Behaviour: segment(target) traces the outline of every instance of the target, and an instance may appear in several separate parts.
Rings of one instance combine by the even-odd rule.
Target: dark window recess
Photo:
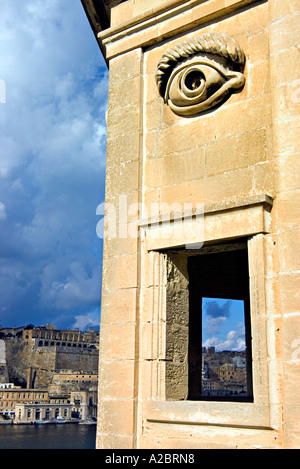
[[[246,248],[234,251],[225,251],[188,257],[187,264],[189,283],[189,324],[188,357],[188,400],[218,400],[253,401],[252,384],[252,372],[249,289],[248,257]]]

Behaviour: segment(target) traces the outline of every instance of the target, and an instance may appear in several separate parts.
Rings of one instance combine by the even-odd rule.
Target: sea
[[[0,449],[95,449],[96,441],[96,425],[62,424],[44,424],[42,425],[0,425]]]

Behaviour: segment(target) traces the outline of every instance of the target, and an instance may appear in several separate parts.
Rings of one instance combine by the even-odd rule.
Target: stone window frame
[[[236,290],[235,294],[239,293],[239,299],[243,301],[245,309],[244,314],[245,336],[247,347],[246,353],[247,361],[247,380],[248,396],[231,396],[221,397],[203,396],[199,398],[193,397],[193,390],[190,386],[190,348],[191,338],[189,329],[195,316],[191,315],[191,302],[190,297],[191,273],[189,269],[189,262],[191,258],[195,258],[201,262],[201,257],[215,256],[221,253],[232,254],[248,251],[247,237],[225,243],[209,244],[199,249],[190,249],[168,250],[164,253],[167,255],[166,262],[167,266],[166,293],[166,355],[165,400],[217,401],[252,402],[252,369],[251,336],[250,304],[249,293]],[[216,294],[219,288],[215,287],[215,289],[211,289],[212,298],[223,298]],[[196,291],[201,291],[201,285]],[[247,261],[247,275],[248,273],[248,259]],[[225,294],[224,298],[231,298]],[[197,357],[201,358],[201,351]],[[197,315],[200,310],[197,306]],[[237,299],[233,295],[231,299]],[[180,379],[180,385],[177,384]]]
[[[270,231],[270,214],[272,206],[272,198],[264,194],[262,195],[220,204],[216,204],[204,207],[204,239],[210,243],[225,242],[229,240],[245,238],[247,242],[249,271],[250,308],[252,343],[252,356],[253,402],[243,402],[175,400],[167,400],[165,391],[166,359],[166,281],[167,257],[166,250],[179,247],[164,239],[160,239],[157,235],[159,220],[155,223],[155,237],[150,237],[153,226],[149,220],[141,220],[140,227],[146,255],[150,256],[157,285],[153,305],[151,331],[151,351],[146,359],[151,362],[151,369],[149,378],[148,394],[144,403],[145,417],[148,422],[165,424],[202,425],[229,427],[271,429],[269,380],[267,344],[266,306],[265,283],[266,267],[265,263],[266,255],[264,238]],[[161,226],[163,230],[163,220]]]

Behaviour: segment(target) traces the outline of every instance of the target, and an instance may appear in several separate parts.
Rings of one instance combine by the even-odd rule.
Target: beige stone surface
[[[105,224],[100,353],[99,402],[97,444],[99,448],[210,448],[285,448],[300,447],[299,416],[299,381],[300,359],[299,322],[299,111],[300,93],[299,70],[299,17],[296,0],[271,0],[260,2],[250,0],[164,1],[129,0],[112,9],[112,27],[98,34],[109,64],[109,103],[108,108],[106,202],[116,208],[116,236],[111,235],[108,214]],[[247,240],[249,261],[254,403],[211,402],[178,400],[187,383],[184,367],[177,364],[186,362],[184,338],[186,324],[176,323],[176,334],[170,332],[168,297],[170,290],[168,283],[166,250],[187,244],[186,236],[176,237],[176,219],[167,237],[162,238],[166,224],[153,224],[149,218],[154,207],[158,216],[173,214],[174,206],[186,203],[195,209],[200,202],[205,208],[204,239],[211,244],[239,238]],[[215,109],[198,116],[180,117],[174,114],[159,95],[155,80],[156,67],[163,54],[179,42],[208,32],[226,33],[238,42],[246,57],[244,88]],[[180,288],[172,290],[181,308],[187,286],[182,282]],[[174,354],[167,348],[171,342]],[[133,236],[122,237],[124,232]],[[124,222],[124,209],[128,216]]]

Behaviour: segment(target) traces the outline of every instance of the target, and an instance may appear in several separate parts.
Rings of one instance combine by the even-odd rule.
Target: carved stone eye
[[[156,79],[159,91],[164,100],[176,114],[183,116],[195,115],[217,106],[228,98],[233,91],[242,88],[245,80],[244,75],[236,69],[241,70],[244,64],[244,54],[236,42],[225,34],[211,33],[179,44],[165,53],[159,63],[156,75]]]

